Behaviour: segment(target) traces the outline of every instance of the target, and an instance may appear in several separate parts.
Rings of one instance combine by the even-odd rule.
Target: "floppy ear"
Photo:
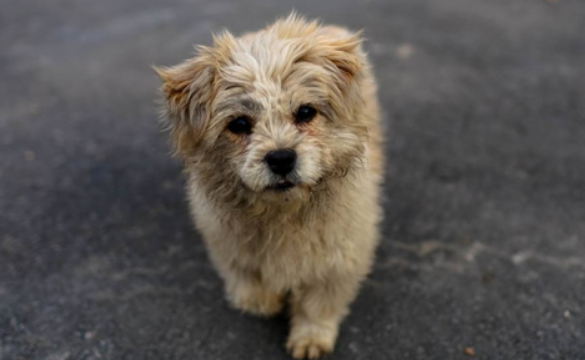
[[[361,74],[365,65],[365,56],[361,48],[362,39],[361,32],[353,33],[346,29],[334,26],[326,26],[318,29],[317,40],[314,56],[319,57],[325,67],[336,75],[338,80],[342,86],[351,83],[358,78]]]
[[[308,39],[310,45],[305,48],[306,52],[298,60],[311,62],[323,66],[328,70],[337,75],[340,85],[345,85],[353,80],[360,75],[365,63],[365,56],[361,48],[362,39],[361,32],[354,33],[344,28],[336,26],[320,26],[317,21],[308,22],[305,18],[293,11],[288,17],[277,21],[277,22],[269,28],[280,38],[285,39]]]
[[[213,87],[215,79],[215,72],[213,62],[203,48],[203,53],[178,65],[171,67],[154,68],[163,82],[162,89],[166,105],[166,115],[176,152],[184,157],[193,152],[201,141],[208,125],[210,116],[210,104],[213,98]]]

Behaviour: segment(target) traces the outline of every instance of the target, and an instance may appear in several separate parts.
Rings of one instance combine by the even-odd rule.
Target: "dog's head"
[[[363,152],[367,133],[366,115],[362,114],[364,103],[361,90],[366,64],[359,35],[337,27],[324,27],[292,15],[259,32],[236,38],[227,33],[217,36],[212,47],[200,47],[197,56],[174,67],[156,69],[164,83],[163,90],[167,105],[167,117],[177,152],[198,172],[197,176],[224,189],[240,186],[247,191],[273,198],[283,192],[306,191],[320,182],[346,173]]]

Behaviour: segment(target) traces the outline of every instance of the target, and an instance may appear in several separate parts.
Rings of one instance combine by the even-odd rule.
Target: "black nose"
[[[271,151],[265,156],[265,160],[272,172],[278,175],[282,175],[283,176],[291,172],[294,168],[297,156],[295,151],[291,149],[281,149],[279,150]]]

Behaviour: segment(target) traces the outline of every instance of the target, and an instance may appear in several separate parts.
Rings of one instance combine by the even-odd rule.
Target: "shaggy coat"
[[[341,28],[321,25],[292,15],[256,32],[237,38],[226,32],[214,38],[213,47],[199,47],[196,56],[174,67],[156,69],[162,80],[166,106],[165,114],[176,151],[184,161],[188,182],[188,195],[195,224],[205,240],[211,260],[225,282],[227,298],[234,307],[253,314],[267,316],[280,312],[288,300],[291,312],[291,328],[287,348],[295,358],[317,358],[333,350],[340,324],[371,266],[379,236],[377,227],[382,213],[379,201],[383,166],[380,121],[375,84],[369,63],[361,47],[361,35]],[[291,149],[297,154],[293,170],[285,175],[273,173],[266,163],[267,153],[280,149]],[[310,121],[298,121],[298,111],[305,105],[317,111]],[[247,131],[233,132],[232,121],[244,121]]]

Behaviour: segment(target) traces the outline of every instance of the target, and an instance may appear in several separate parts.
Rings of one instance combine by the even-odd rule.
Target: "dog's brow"
[[[260,112],[262,108],[261,104],[252,99],[248,97],[240,97],[236,96],[227,98],[220,102],[216,109],[216,113],[225,113],[223,112],[232,113],[236,112],[239,113],[249,114],[251,115]]]
[[[257,112],[261,110],[262,108],[261,104],[260,104],[254,100],[249,98],[243,98],[240,103],[242,107],[251,112]]]

